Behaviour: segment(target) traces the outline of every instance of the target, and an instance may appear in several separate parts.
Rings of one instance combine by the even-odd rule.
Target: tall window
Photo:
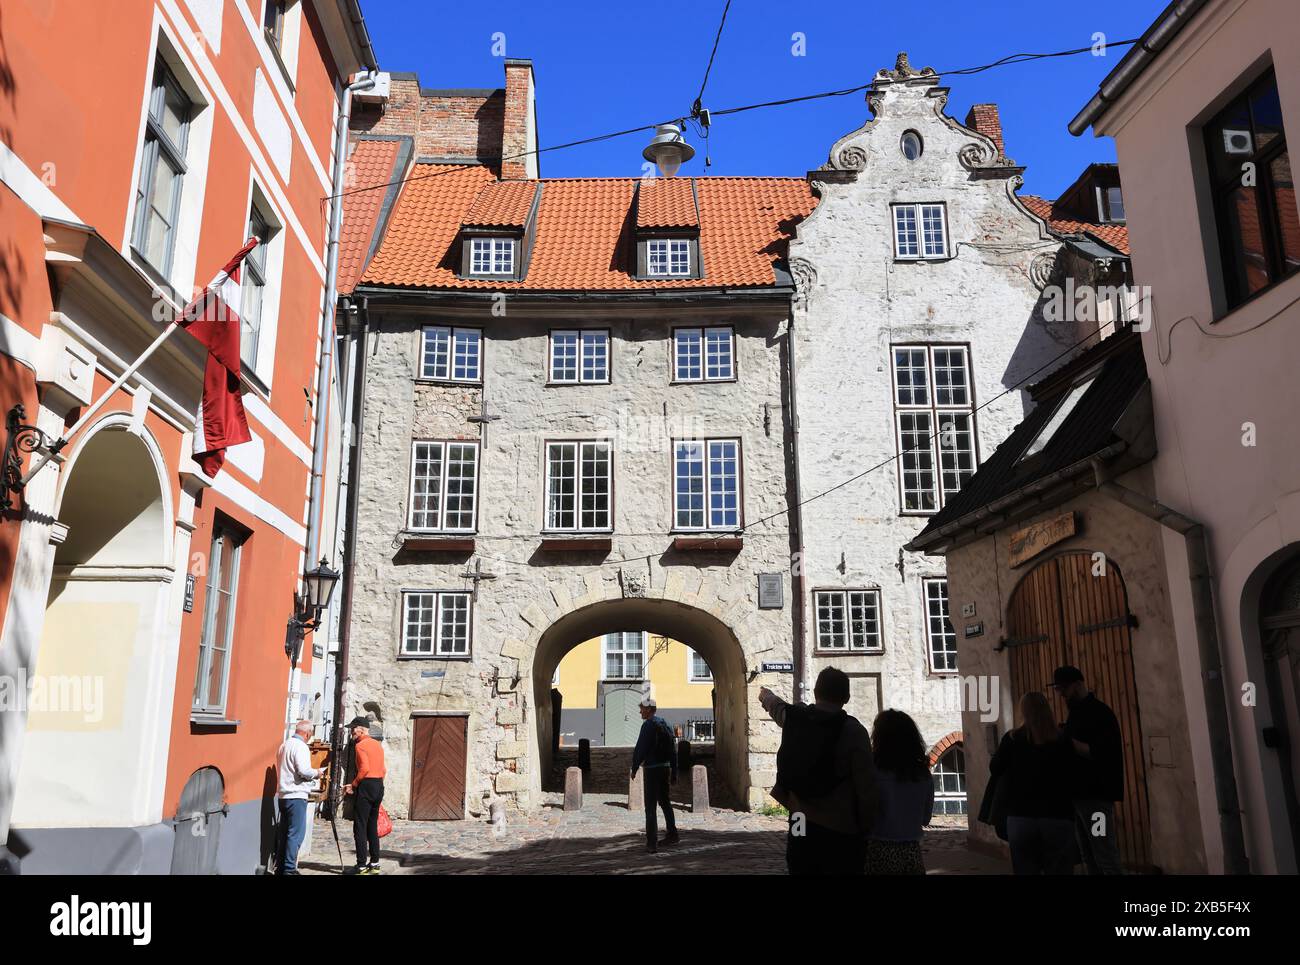
[[[935,259],[948,257],[945,210],[943,204],[895,204],[893,208],[894,232],[896,256],[901,259]]]
[[[878,652],[882,650],[880,623],[880,591],[873,589],[817,591],[814,595],[817,625],[816,649],[827,651]]]
[[[645,635],[643,631],[609,633],[604,636],[605,680],[643,680],[645,660]]]
[[[964,346],[933,346],[917,345],[893,347],[894,388],[901,504],[904,513],[934,513],[976,470],[976,448],[969,354]]]
[[[652,276],[687,276],[691,273],[690,256],[690,241],[686,239],[666,239],[647,241],[647,273]]]
[[[607,442],[596,441],[578,442],[547,442],[546,509],[546,529],[550,531],[608,531],[612,529],[612,445]]]
[[[1228,105],[1205,128],[1228,306],[1232,308],[1266,287],[1300,270],[1300,224],[1297,220],[1295,191],[1276,79],[1272,70]]]
[[[732,530],[740,528],[740,442],[734,439],[677,441],[674,447],[674,484],[675,528],[682,530]]]
[[[473,442],[449,442],[417,441],[412,444],[412,461],[409,524],[411,530],[460,532],[473,532],[475,528],[478,457],[478,444]]]
[[[482,337],[480,330],[472,328],[457,328],[441,326],[428,326],[423,331],[421,378],[442,381],[477,383],[482,381],[480,362]]]
[[[937,760],[931,771],[934,787],[934,798],[933,815],[966,814],[968,809],[963,748],[959,745],[952,747]]]
[[[186,170],[185,154],[193,105],[166,64],[160,58],[155,65],[146,124],[145,139],[136,196],[132,243],[134,248],[157,271],[167,278],[171,272],[183,177]]]
[[[192,707],[193,711],[204,714],[224,714],[226,707],[229,666],[235,620],[240,560],[244,536],[218,521],[214,526],[208,564],[204,614]]]
[[[286,0],[266,0],[266,5],[264,19],[264,31],[268,40],[275,49],[279,50],[282,46],[285,15],[288,4]]]
[[[706,660],[698,652],[687,647],[689,676],[689,681],[693,683],[704,683],[713,681],[713,674]]]
[[[514,271],[515,239],[504,237],[477,238],[470,239],[471,247],[470,270],[473,275],[511,275]]]
[[[735,378],[734,351],[734,330],[730,327],[708,327],[704,328],[679,328],[674,331],[674,380],[679,382],[726,381]]]
[[[256,362],[263,314],[266,285],[267,245],[272,230],[255,205],[250,210],[247,236],[256,236],[260,242],[246,257],[243,265],[240,315],[241,331],[241,361],[251,368]]]
[[[607,383],[609,379],[609,332],[601,330],[582,330],[578,331],[556,331],[551,333],[551,346],[549,379],[552,383],[567,384]]]
[[[470,620],[471,600],[469,592],[412,591],[403,593],[403,624],[401,651],[404,656],[467,657],[470,652]]]
[[[923,581],[926,612],[926,633],[931,671],[940,673],[957,672],[957,637],[949,616],[948,586],[946,579],[928,579]]]

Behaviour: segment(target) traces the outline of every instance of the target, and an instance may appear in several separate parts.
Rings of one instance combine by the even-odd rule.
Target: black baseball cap
[[[1085,678],[1081,671],[1076,667],[1070,665],[1066,665],[1057,668],[1053,674],[1052,686],[1057,687],[1064,687],[1076,682],[1082,682]]]

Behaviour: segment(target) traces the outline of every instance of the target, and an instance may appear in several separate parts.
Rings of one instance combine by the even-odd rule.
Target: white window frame
[[[897,470],[900,513],[904,515],[931,515],[939,511],[975,472],[980,464],[970,346],[963,344],[937,343],[903,343],[890,346],[891,377],[894,409],[894,425],[898,455]],[[908,363],[904,368],[910,373],[924,371],[925,399],[918,402],[915,397],[918,388],[914,380],[905,386],[901,384],[898,354],[909,353]],[[939,385],[936,378],[939,372],[961,371],[965,385],[958,387],[949,379],[948,385]],[[939,352],[949,361],[954,353],[960,353],[963,365],[959,368],[936,361]],[[922,352],[924,363],[923,371],[916,363],[915,355]],[[918,480],[928,473],[930,485],[922,488]],[[964,388],[964,402],[956,402],[959,388]],[[916,476],[919,484],[908,487],[909,476]],[[909,506],[909,497],[915,496],[918,505]],[[922,415],[929,427],[920,427]],[[924,457],[928,457],[929,469],[924,468]],[[912,396],[904,402],[903,394]]]
[[[673,439],[672,473],[673,477],[673,530],[687,532],[734,532],[742,529],[744,524],[743,501],[743,450],[740,437],[718,437],[701,439]],[[703,504],[700,510],[703,516],[703,524],[697,525],[682,521],[683,513],[693,514],[697,511],[689,506],[684,511],[680,505],[682,477],[678,466],[683,457],[683,449],[690,446],[703,447],[700,454]],[[724,518],[729,511],[725,506],[719,510],[720,516],[715,514],[712,500],[714,479],[713,464],[715,460],[713,449],[714,445],[734,447],[735,521],[730,523]]]
[[[814,591],[813,608],[815,627],[815,651],[827,653],[869,653],[878,654],[884,652],[880,589],[876,588],[853,587],[841,589],[819,589]],[[838,607],[840,629],[838,632],[828,628],[823,617],[824,608]],[[867,630],[868,612],[874,624],[874,630]]]
[[[607,632],[602,638],[602,661],[601,665],[602,681],[646,681],[647,662],[646,657],[646,635],[644,631]],[[634,654],[639,654],[640,660],[639,672],[635,675],[628,675],[627,657]],[[619,662],[620,675],[610,675],[609,669],[610,656],[616,656]],[[629,641],[639,637],[640,648],[633,648],[628,646]],[[611,649],[611,645],[616,639],[619,645],[617,649]]]
[[[421,380],[465,384],[483,384],[483,334],[480,328],[442,325],[429,325],[422,329],[420,343],[419,370]],[[475,346],[472,353],[464,353],[464,364],[465,374],[457,375],[457,370],[462,358],[461,347],[471,345]],[[432,338],[434,342],[431,353],[429,344]],[[469,361],[472,357],[472,376]],[[445,344],[438,343],[445,338]]]
[[[673,383],[727,382],[736,380],[736,342],[734,326],[689,326],[673,329]]]
[[[969,806],[967,786],[967,776],[963,743],[958,743],[948,748],[935,762],[931,775],[935,786],[933,813],[939,815],[966,814]],[[956,775],[959,786],[959,791],[949,791],[943,788],[944,778],[949,775]],[[961,767],[950,770],[942,767],[944,760],[950,757],[955,761],[959,755],[961,759]],[[949,809],[948,804],[960,804],[958,809]]]
[[[548,381],[555,385],[610,384],[610,331],[605,329],[563,329],[551,331],[549,342]],[[556,366],[561,348],[572,349],[564,352],[563,362],[572,362],[572,374],[568,364]]]
[[[407,525],[411,532],[475,533],[476,529],[478,485],[480,466],[479,442],[464,440],[412,440],[410,455]],[[421,478],[417,475],[418,453],[422,448],[437,452],[436,456],[430,455],[425,460],[436,459],[438,470],[435,509],[416,510],[417,484]],[[448,470],[453,466],[452,449],[462,449],[473,453],[473,474],[469,477],[462,476],[451,477]],[[452,497],[458,498],[462,505],[455,512],[455,516],[463,516],[468,512],[470,521],[468,526],[448,526],[447,521],[451,513],[448,507]],[[434,525],[417,525],[416,512],[435,515]],[[451,492],[453,478],[460,481],[470,478],[468,491]],[[463,502],[468,499],[468,510],[463,508]],[[434,477],[425,476],[426,481]],[[458,464],[465,464],[462,458]]]
[[[951,620],[950,603],[947,577],[934,577],[922,579],[927,664],[932,674],[954,674],[958,673],[957,660],[957,634]],[[936,656],[941,653],[944,658],[942,662],[946,666],[937,666]],[[942,613],[934,613],[934,605],[941,605]],[[941,645],[941,650],[935,649]]]
[[[508,236],[471,236],[468,240],[470,245],[469,266],[469,273],[474,276],[508,277],[514,275],[516,262],[516,238]]]
[[[227,713],[229,680],[238,607],[239,583],[243,549],[248,535],[218,520],[214,524],[208,560],[208,570],[201,637],[191,709],[193,715],[207,717],[222,717]],[[219,698],[215,702],[206,700],[212,662],[218,652],[223,662]],[[212,581],[219,581],[223,561],[227,553],[233,554],[229,587],[221,587]],[[213,638],[218,619],[217,607],[225,608],[225,639],[219,642]]]
[[[891,205],[891,223],[894,242],[895,257],[899,260],[942,260],[951,257],[946,214],[946,204],[942,202],[920,202],[916,203],[896,203]],[[938,231],[937,238],[927,231],[927,225],[933,225],[937,223]],[[904,224],[908,225],[906,233],[902,230]]]
[[[470,591],[424,590],[404,590],[401,595],[401,637],[399,643],[399,656],[404,658],[425,659],[469,659],[472,655],[472,642],[473,599]],[[429,625],[429,650],[418,649],[419,638],[412,635],[412,603],[417,597],[424,605],[421,612],[428,611],[431,615]],[[456,649],[454,640],[449,643],[445,637],[444,615],[451,605],[463,614],[463,619],[454,620],[454,625],[463,626],[463,649]],[[413,640],[418,646],[412,646]]]
[[[704,657],[691,647],[685,647],[687,663],[687,678],[689,683],[696,684],[710,684],[714,682],[714,677],[711,669]],[[702,675],[697,673],[695,662],[696,658],[700,659],[704,663],[707,673]]]
[[[646,264],[647,277],[689,277],[692,271],[691,260],[691,239],[667,238],[667,239],[647,239]]]
[[[134,200],[130,238],[131,247],[140,259],[166,280],[172,277],[186,176],[188,172],[187,157],[191,126],[199,107],[164,58],[161,49],[156,53],[147,106],[144,139]],[[174,190],[169,211],[163,216],[168,229],[161,265],[154,263],[148,256],[151,200],[159,166],[166,164],[174,173]],[[178,132],[180,143],[176,143],[164,129],[162,119],[169,93],[180,100],[184,107]]]
[[[241,363],[249,370],[256,371],[264,321],[268,316],[268,301],[273,292],[269,282],[269,250],[270,240],[276,229],[255,199],[250,206],[245,237],[257,236],[260,242],[249,252],[242,265],[240,317],[241,333]],[[254,303],[258,306],[255,312],[250,312],[249,306]]]
[[[544,447],[544,533],[609,533],[613,531],[614,517],[614,445],[608,440],[548,440]],[[599,495],[599,489],[589,491],[587,485],[601,478],[595,474],[584,478],[583,468],[587,463],[586,453],[604,450],[606,456],[605,491],[606,504],[604,524],[583,523],[583,500],[590,495]],[[573,517],[573,525],[567,526],[557,521],[564,511],[562,506],[557,509],[554,499],[563,497],[566,493],[556,493],[553,488],[556,482],[561,479],[552,473],[552,451],[566,447],[573,448],[572,467],[572,505],[568,511]]]

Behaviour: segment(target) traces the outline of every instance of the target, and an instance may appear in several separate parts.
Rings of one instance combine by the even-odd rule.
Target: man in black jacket
[[[1063,666],[1054,671],[1052,687],[1068,702],[1069,712],[1064,731],[1079,759],[1073,791],[1076,825],[1082,855],[1090,874],[1122,874],[1115,824],[1115,804],[1124,797],[1124,755],[1120,727],[1115,714],[1086,686],[1082,672],[1074,666]]]
[[[643,793],[646,827],[647,851],[652,854],[658,851],[657,822],[657,808],[663,808],[667,833],[663,843],[669,845],[676,844],[679,839],[670,797],[670,781],[675,782],[677,778],[677,762],[675,752],[675,737],[667,722],[656,713],[657,705],[654,698],[648,696],[640,702],[640,712],[643,722],[633,754],[631,777],[635,778],[638,769],[644,767]]]

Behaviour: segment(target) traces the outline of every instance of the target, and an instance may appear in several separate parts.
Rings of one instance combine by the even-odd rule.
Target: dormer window
[[[1119,186],[1113,186],[1102,189],[1098,187],[1099,219],[1102,223],[1122,223],[1126,221],[1122,190]]]
[[[691,260],[690,253],[691,243],[689,239],[661,239],[647,241],[647,274],[656,277],[688,277],[691,272]]]
[[[469,242],[469,274],[476,276],[513,276],[515,272],[515,255],[516,239],[512,237],[491,236],[487,237],[470,237]]]

